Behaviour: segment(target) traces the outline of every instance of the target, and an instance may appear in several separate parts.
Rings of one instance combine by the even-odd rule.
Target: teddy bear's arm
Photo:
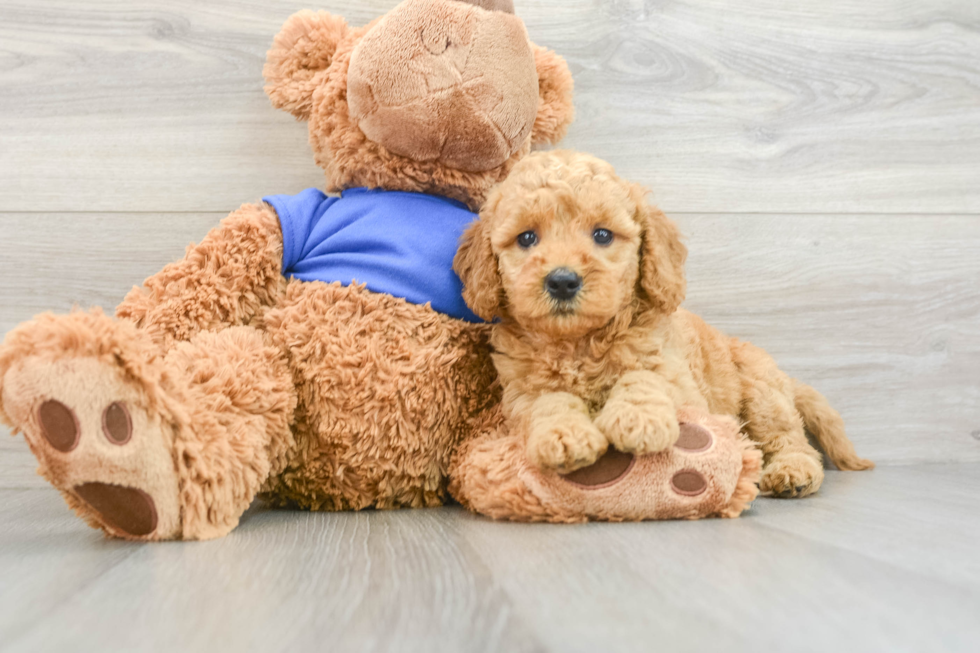
[[[167,349],[176,341],[186,340],[199,331],[249,323],[263,308],[272,306],[285,291],[286,281],[282,274],[283,244],[279,220],[274,210],[266,204],[246,204],[221,221],[199,244],[189,246],[183,259],[170,264],[144,282],[143,287],[134,287],[117,308],[117,317],[131,320],[149,333],[159,345]]]

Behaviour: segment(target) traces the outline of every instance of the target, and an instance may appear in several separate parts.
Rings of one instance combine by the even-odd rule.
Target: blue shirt
[[[283,274],[300,280],[365,284],[373,292],[390,294],[416,304],[430,304],[435,311],[470,322],[483,322],[465,304],[462,298],[462,283],[451,267],[464,229],[478,217],[462,203],[443,197],[418,193],[354,188],[343,191],[341,198],[329,197],[314,187],[294,196],[278,195],[262,198],[278,213],[283,235]]]

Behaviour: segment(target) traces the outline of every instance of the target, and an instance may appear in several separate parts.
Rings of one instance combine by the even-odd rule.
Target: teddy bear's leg
[[[274,503],[318,510],[439,506],[445,499],[449,459],[458,441],[470,433],[468,420],[499,400],[487,337],[489,326],[470,324],[435,313],[429,308],[353,286],[292,281],[280,306],[265,315],[264,324],[272,340],[288,353],[300,404],[294,429],[297,447],[286,468],[271,483],[265,496]]]
[[[733,419],[686,408],[678,411],[680,438],[666,451],[636,456],[611,449],[593,465],[563,476],[528,463],[521,437],[510,432],[500,416],[486,421],[477,436],[463,443],[453,460],[450,490],[454,497],[468,508],[494,518],[527,521],[573,522],[591,520],[692,519],[712,516],[737,517],[756,496],[762,455],[739,430]]]
[[[46,314],[11,331],[0,348],[0,416],[17,432],[23,432],[39,463],[39,470],[63,495],[70,506],[88,522],[112,535],[129,539],[205,539],[229,533],[263,483],[283,466],[293,440],[289,429],[296,403],[291,376],[279,350],[266,344],[260,331],[246,327],[201,333],[162,356],[146,334],[128,322],[115,320],[97,312],[58,316]]]

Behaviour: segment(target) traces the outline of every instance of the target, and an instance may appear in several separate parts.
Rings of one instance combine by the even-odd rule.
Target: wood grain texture
[[[792,501],[764,501],[756,504],[753,515],[754,522],[820,543],[848,550],[915,573],[929,576],[966,589],[980,588],[980,560],[976,555],[976,543],[980,538],[980,520],[974,517],[980,492],[980,474],[975,463],[958,464],[944,463],[880,469],[867,474],[835,474],[801,511]]]
[[[72,650],[292,651],[308,650],[379,651],[803,651],[973,651],[980,635],[980,580],[973,551],[980,529],[970,497],[976,495],[980,466],[973,464],[890,467],[863,474],[830,472],[823,493],[800,501],[760,499],[743,519],[630,524],[540,525],[494,523],[454,507],[426,510],[324,514],[269,510],[257,505],[230,536],[210,542],[139,545],[108,541],[73,517],[53,490],[0,490],[0,595],[0,648],[5,651]],[[935,538],[930,550],[926,530]]]
[[[444,517],[425,513],[356,513],[318,514],[259,511],[232,536],[212,542],[143,547],[53,608],[44,618],[60,625],[56,634],[42,626],[8,641],[12,650],[98,650],[106,642],[124,651],[301,651],[305,650],[374,651],[531,651],[540,649],[482,564],[465,543],[448,532]]]
[[[973,0],[831,0],[815,3],[756,0],[734,3],[721,0],[528,0],[517,5],[533,39],[564,54],[576,78],[578,119],[564,144],[611,160],[625,176],[652,185],[669,211],[732,212],[979,212],[980,204],[980,5]],[[272,109],[262,93],[263,56],[280,25],[293,12],[310,4],[301,0],[129,1],[123,6],[111,0],[3,0],[0,4],[0,137],[5,153],[0,159],[0,205],[7,210],[228,211],[257,194],[295,192],[323,181],[307,146],[305,126]],[[394,0],[326,1],[316,4],[360,26],[395,5]]]

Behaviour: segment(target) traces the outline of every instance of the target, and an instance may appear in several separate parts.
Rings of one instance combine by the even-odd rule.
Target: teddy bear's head
[[[512,166],[530,151],[532,144],[553,144],[563,137],[573,116],[571,75],[563,58],[530,42],[522,21],[514,15],[512,0],[405,0],[384,16],[361,28],[350,28],[343,19],[325,12],[302,11],[289,18],[276,38],[265,65],[266,91],[274,105],[309,123],[310,141],[318,164],[326,171],[328,190],[335,191],[357,186],[436,193],[479,206],[492,186],[506,176]]]

